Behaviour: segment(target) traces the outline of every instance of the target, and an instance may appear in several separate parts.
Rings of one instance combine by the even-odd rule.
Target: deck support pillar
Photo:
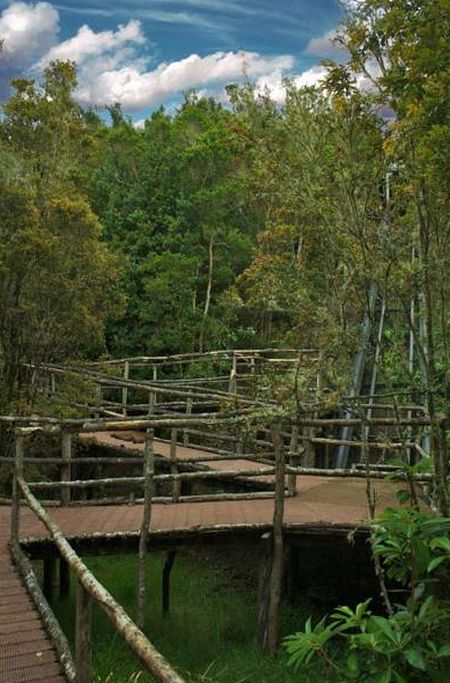
[[[65,598],[69,596],[70,592],[70,573],[69,566],[62,556],[59,561],[59,590],[60,598]]]
[[[177,552],[176,550],[170,550],[167,554],[162,573],[162,612],[164,616],[169,612],[170,606],[170,580],[172,568],[176,558]]]
[[[285,548],[285,560],[284,583],[284,590],[286,599],[289,604],[295,604],[297,599],[298,591],[298,585],[297,581],[298,571],[298,566],[297,562],[298,558],[298,548],[294,546],[290,545]]]
[[[76,674],[75,683],[92,683],[92,650],[91,637],[92,603],[91,598],[82,585],[80,581],[77,581],[76,604],[75,643],[75,666]]]
[[[258,629],[257,638],[258,644],[263,650],[266,648],[268,624],[268,616],[270,597],[270,581],[272,562],[272,534],[268,532],[261,537],[259,553],[259,574],[258,597]]]
[[[45,558],[43,561],[43,591],[44,595],[49,603],[53,603],[54,593],[55,571],[56,566],[56,562],[55,558],[51,557],[52,558]]]

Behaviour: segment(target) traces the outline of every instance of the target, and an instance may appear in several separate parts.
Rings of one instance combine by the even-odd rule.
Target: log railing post
[[[189,417],[192,413],[193,406],[193,402],[191,397],[190,396],[187,400],[186,411],[186,417]],[[183,444],[186,448],[189,444],[189,434],[187,429],[183,429]]]
[[[228,390],[230,394],[235,394],[237,389],[237,357],[234,352],[232,358],[232,363],[230,371],[229,384]]]
[[[127,414],[128,392],[128,387],[125,385],[122,389],[122,412],[125,417]],[[124,367],[123,376],[124,380],[129,380],[129,373],[130,369],[129,362],[125,360]]]
[[[102,403],[103,396],[102,389],[102,385],[98,382],[95,386],[95,393],[96,407],[99,409],[94,411],[94,417],[99,419],[100,415],[100,410],[99,410]]]
[[[244,439],[241,430],[239,429],[237,434],[236,436],[235,449],[236,455],[238,458],[243,456],[244,450]]]
[[[315,427],[306,427],[303,432],[304,440],[304,446],[303,465],[308,468],[316,467],[316,450],[314,441],[315,435]]]
[[[72,446],[72,438],[70,433],[64,431],[62,435],[62,456],[61,477],[61,481],[68,482],[71,480],[71,468]],[[71,496],[70,487],[63,487],[61,489],[61,505],[68,506],[70,502]]]
[[[18,543],[19,539],[20,519],[20,503],[21,495],[18,480],[19,478],[23,477],[24,440],[24,436],[20,434],[16,434],[15,439],[15,452],[13,478],[12,491],[11,522],[11,541],[14,543]]]
[[[290,443],[289,450],[289,462],[290,466],[294,467],[298,467],[299,463],[298,451],[299,445],[299,430],[298,425],[293,424],[292,427]],[[296,496],[298,492],[297,487],[297,474],[288,474],[288,492],[290,496]]]
[[[158,379],[158,367],[159,366],[155,365],[153,367],[153,380],[155,383]],[[154,405],[156,405],[157,401],[157,396],[158,395],[154,394]]]
[[[177,430],[172,428],[171,433],[170,452],[171,474],[178,474],[177,457]],[[177,479],[173,479],[173,489],[172,493],[173,497],[173,502],[177,502],[180,496],[181,492],[181,481]]]
[[[91,598],[84,588],[80,581],[77,581],[76,602],[75,641],[75,657],[76,683],[92,683],[92,653],[91,634],[92,628],[91,624],[92,616],[92,607]]]
[[[137,623],[140,629],[144,629],[145,625],[146,571],[146,562],[148,546],[149,527],[151,519],[151,507],[153,492],[154,462],[154,430],[149,429],[146,434],[144,472],[144,503],[142,520],[140,532],[138,562],[138,596]]]

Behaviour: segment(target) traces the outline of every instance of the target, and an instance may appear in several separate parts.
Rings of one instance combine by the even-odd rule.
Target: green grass
[[[148,596],[146,633],[152,642],[168,660],[188,681],[199,683],[314,683],[323,682],[323,678],[315,677],[310,671],[304,676],[287,668],[283,651],[275,661],[262,655],[255,644],[257,616],[256,588],[253,582],[235,581],[224,568],[210,562],[202,562],[191,555],[179,555],[172,570],[170,614],[162,618],[160,598],[163,555],[154,554],[149,557],[147,578]],[[94,680],[99,683],[124,683],[130,681],[145,683],[153,680],[142,668],[122,640],[112,628],[106,616],[96,606],[93,615]],[[134,619],[136,594],[136,558],[132,556],[113,556],[87,559],[87,565]],[[55,612],[69,640],[73,643],[74,613],[74,591],[72,582],[70,598],[55,603]],[[308,615],[295,608],[283,606],[281,618],[281,628],[283,635],[299,629]]]

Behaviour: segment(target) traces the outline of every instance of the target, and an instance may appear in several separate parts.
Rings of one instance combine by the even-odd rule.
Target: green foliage
[[[118,264],[101,240],[101,230],[99,222],[82,192],[83,164],[89,154],[91,140],[79,108],[71,96],[76,83],[74,67],[69,64],[55,63],[45,71],[42,89],[32,82],[21,80],[14,83],[15,92],[3,108],[3,117],[0,123],[0,152],[3,158],[0,174],[2,201],[0,208],[0,294],[2,301],[0,316],[0,379],[4,386],[0,401],[3,411],[14,401],[31,402],[30,388],[26,381],[27,372],[24,363],[32,363],[38,367],[46,362],[64,359],[68,356],[98,350],[103,344],[102,322],[107,311],[112,311],[121,296],[114,292]]]
[[[160,597],[161,574],[165,558],[163,553],[152,553],[147,566],[148,603],[147,608],[147,634],[158,649],[181,674],[184,679],[192,683],[324,683],[320,671],[312,669],[302,674],[286,668],[287,656],[283,653],[276,659],[265,657],[256,644],[254,636],[257,622],[257,599],[255,583],[246,576],[245,585],[236,578],[235,571],[229,572],[208,555],[207,562],[203,555],[179,553],[173,568],[171,578],[171,608],[169,613],[162,619]],[[141,683],[153,680],[143,669],[128,648],[114,631],[104,613],[93,605],[93,623],[94,681],[100,683],[124,683],[129,680]],[[88,558],[87,563],[91,570],[133,617],[136,605],[136,556],[117,556]],[[74,634],[75,582],[73,582],[70,598],[55,603],[54,608],[64,631],[72,643]],[[288,633],[299,618],[305,618],[301,610],[283,606],[281,617],[282,634]]]
[[[244,210],[245,197],[241,171],[243,163],[233,139],[231,113],[212,101],[199,99],[191,95],[172,118],[161,110],[147,119],[144,131],[137,131],[114,111],[113,127],[97,131],[100,147],[100,164],[92,176],[91,193],[93,204],[103,223],[107,240],[125,264],[122,286],[127,296],[127,307],[123,316],[114,320],[109,327],[109,344],[114,353],[143,353],[174,352],[208,346],[226,346],[230,316],[227,311],[225,293],[249,261],[254,227],[250,213]]]
[[[450,631],[450,604],[448,600],[448,569],[450,557],[450,519],[411,509],[388,509],[373,523],[371,539],[372,550],[381,560],[388,577],[404,588],[408,597],[405,603],[397,604],[392,614],[386,617],[375,614],[369,609],[370,599],[353,609],[341,606],[314,626],[309,619],[303,630],[287,637],[284,642],[290,656],[288,664],[298,670],[311,664],[319,657],[325,670],[330,672],[330,680],[349,681],[364,681],[368,683],[405,683],[428,680],[443,681],[450,672],[450,648],[448,644],[448,635]],[[343,646],[347,654],[345,658],[342,654]]]

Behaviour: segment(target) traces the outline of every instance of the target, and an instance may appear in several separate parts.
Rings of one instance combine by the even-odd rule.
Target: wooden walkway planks
[[[49,639],[34,605],[13,565],[8,549],[9,531],[9,508],[3,506],[0,510],[0,683],[61,683],[65,681],[53,645]]]
[[[309,525],[359,525],[367,516],[365,493],[365,479],[342,479],[307,476],[300,481],[300,492],[298,496],[286,499],[284,520],[286,524]],[[165,530],[209,528],[218,525],[239,525],[272,524],[273,499],[248,500],[181,503],[168,505],[158,504],[153,505],[151,527],[153,531]],[[141,527],[142,505],[110,505],[106,506],[81,506],[65,508],[48,508],[49,514],[67,536],[77,536],[95,533],[101,534],[136,531]],[[21,515],[21,538],[45,536],[42,526],[30,510],[23,509]],[[377,504],[380,511],[386,507],[395,505],[395,485],[379,480],[372,483],[377,492]],[[0,509],[0,526],[9,516],[9,508],[4,507]]]

